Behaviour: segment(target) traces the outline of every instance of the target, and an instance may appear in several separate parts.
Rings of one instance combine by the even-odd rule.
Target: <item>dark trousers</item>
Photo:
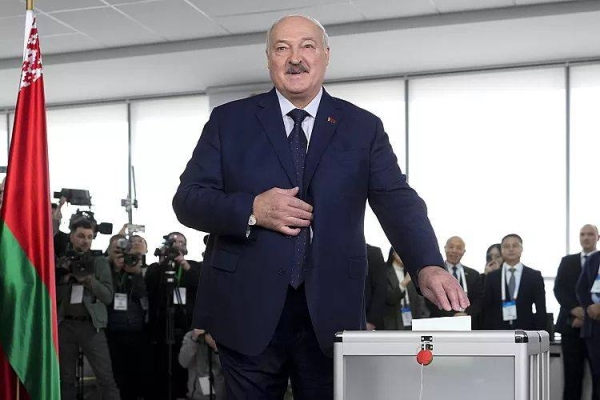
[[[103,400],[120,400],[119,392],[114,380],[109,352],[104,332],[96,330],[91,321],[82,321],[62,320],[59,325],[59,354],[61,389],[61,399],[66,400],[75,400],[76,393],[75,385],[76,381],[76,366],[79,352],[79,348],[81,348],[89,363],[96,377],[98,387]]]
[[[289,379],[291,379],[294,400],[333,400],[333,359],[325,355],[320,348],[310,318],[303,285],[297,289],[289,287],[284,308],[278,325],[271,341],[265,350],[258,356],[247,356],[219,344],[219,353],[224,376],[228,400],[283,400]]]
[[[563,363],[564,383],[563,396],[563,400],[582,400],[582,386],[584,374],[584,369],[587,357],[587,349],[585,339],[581,339],[579,329],[571,334],[563,334],[561,337],[561,343]]]
[[[106,335],[110,352],[115,380],[120,392],[121,400],[136,400],[140,397],[147,398],[151,392],[148,388],[150,384],[148,380],[150,372],[150,351],[149,338],[145,332],[115,332],[107,331]]]
[[[593,400],[600,400],[600,338],[596,337],[597,338],[587,338],[586,341],[590,362],[592,375],[593,390],[593,394],[592,396]]]

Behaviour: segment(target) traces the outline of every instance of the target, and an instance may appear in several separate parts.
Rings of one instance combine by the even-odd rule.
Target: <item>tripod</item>
[[[84,354],[81,347],[78,352],[78,356],[76,368],[76,377],[77,387],[76,400],[84,400]]]
[[[165,300],[166,310],[165,339],[165,343],[167,346],[167,380],[168,378],[167,386],[168,400],[172,400],[173,388],[173,347],[175,344],[175,305],[174,298],[176,298],[178,304],[183,304],[180,292],[177,288],[176,267],[175,261],[171,259],[166,259],[163,263],[164,270]]]

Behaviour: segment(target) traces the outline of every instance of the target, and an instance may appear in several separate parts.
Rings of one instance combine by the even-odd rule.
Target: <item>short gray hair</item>
[[[272,31],[275,27],[277,25],[285,19],[292,17],[300,17],[308,20],[315,24],[322,32],[322,40],[324,49],[329,47],[329,37],[323,25],[319,21],[314,18],[308,16],[297,14],[293,15],[287,15],[276,20],[272,25],[267,32],[266,37],[266,52],[269,53],[270,47],[270,42],[271,38],[270,38]]]

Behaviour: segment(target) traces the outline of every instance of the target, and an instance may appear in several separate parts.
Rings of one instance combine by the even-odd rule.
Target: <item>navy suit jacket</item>
[[[274,231],[254,226],[247,238],[247,225],[256,195],[275,187],[289,189],[297,185],[292,158],[275,89],[269,92],[223,105],[214,109],[181,179],[173,204],[178,219],[186,226],[210,233],[205,256],[205,265],[200,280],[193,326],[209,330],[218,343],[247,355],[259,355],[270,342],[282,312],[289,284],[295,239]],[[313,236],[309,251],[305,277],[305,291],[311,319],[320,345],[325,353],[331,354],[335,332],[347,329],[357,330],[365,325],[364,291],[367,262],[364,232],[364,216],[367,199],[378,217],[389,240],[401,256],[412,275],[416,277],[421,267],[429,265],[443,265],[436,238],[426,214],[426,207],[401,172],[380,119],[348,102],[332,97],[324,91],[314,123],[305,163],[303,198],[314,207],[312,226]]]
[[[555,280],[554,287],[554,293],[556,298],[561,306],[556,325],[556,331],[564,335],[580,335],[580,330],[572,327],[571,324],[574,318],[571,314],[572,309],[579,306],[576,294],[576,288],[578,279],[581,273],[581,253],[564,256],[559,266]]]
[[[512,325],[507,321],[503,321],[501,287],[502,268],[488,273],[485,282],[484,297],[482,313],[483,313],[483,329],[490,330],[511,330],[515,329],[532,330],[546,330],[546,311],[545,290],[543,278],[540,271],[524,266],[519,286],[516,303],[517,313],[517,318]],[[535,315],[532,310],[533,303],[536,307]]]
[[[581,336],[584,338],[589,338],[597,340],[600,340],[600,321],[596,321],[589,318],[587,314],[587,307],[593,304],[590,291],[598,274],[598,270],[600,263],[600,252],[596,252],[590,256],[583,268],[577,283],[577,297],[579,304],[583,307],[585,312],[584,321],[581,331]]]

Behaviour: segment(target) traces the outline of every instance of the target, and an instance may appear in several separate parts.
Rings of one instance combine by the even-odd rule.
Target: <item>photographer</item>
[[[107,338],[115,379],[119,388],[122,400],[135,400],[139,397],[144,397],[150,392],[144,382],[148,377],[149,367],[149,340],[145,324],[148,301],[145,283],[142,274],[142,255],[139,249],[133,245],[133,237],[129,239],[123,235],[114,235],[110,240],[108,251],[108,259],[112,272],[114,291],[113,301],[108,310],[108,317]]]
[[[94,256],[90,250],[94,235],[95,225],[85,218],[79,218],[71,224],[69,237],[72,249],[67,255],[57,260],[56,283],[57,306],[59,325],[59,347],[61,390],[61,399],[66,400],[75,399],[76,365],[80,347],[86,356],[96,376],[98,387],[103,399],[112,400],[120,398],[114,379],[106,338],[103,331],[107,322],[107,305],[111,303],[113,296],[113,288],[110,270],[106,259],[101,256]]]
[[[154,359],[154,381],[157,386],[154,392],[158,399],[163,400],[168,399],[168,356],[172,357],[172,376],[171,380],[172,388],[172,398],[186,397],[187,371],[176,362],[184,335],[190,329],[201,267],[200,263],[186,259],[187,251],[187,241],[184,235],[178,232],[173,232],[165,236],[165,244],[154,253],[159,257],[159,262],[149,266],[145,278],[149,301],[149,320]],[[173,313],[172,341],[168,344],[167,331],[167,315],[170,308]]]

